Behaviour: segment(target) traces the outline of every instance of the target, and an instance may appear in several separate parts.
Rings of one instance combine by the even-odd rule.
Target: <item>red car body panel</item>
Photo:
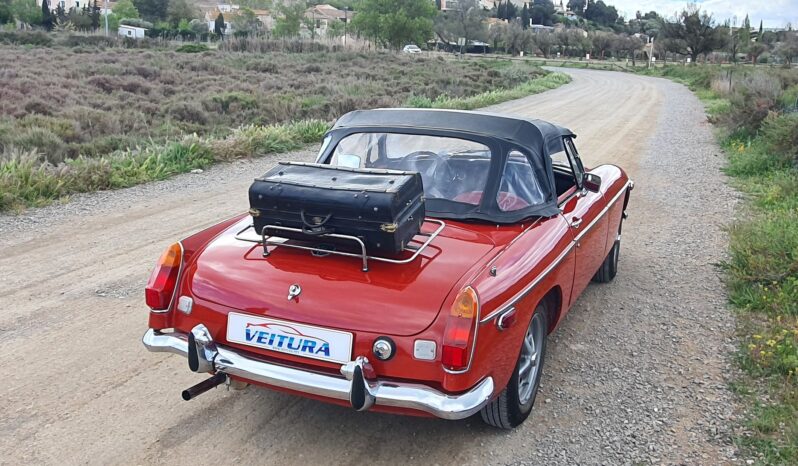
[[[227,314],[234,311],[351,332],[354,336],[352,356],[370,355],[375,338],[389,335],[396,344],[396,355],[388,361],[369,359],[380,379],[418,382],[451,394],[466,391],[488,375],[495,379],[495,396],[503,389],[513,372],[526,326],[538,304],[545,298],[555,304],[549,331],[553,331],[588,284],[614,244],[631,184],[620,168],[606,164],[590,171],[603,179],[599,193],[572,190],[559,197],[562,214],[547,218],[533,219],[518,225],[497,225],[446,220],[446,227],[419,259],[403,265],[374,262],[369,272],[361,272],[359,259],[339,256],[313,257],[309,252],[279,247],[264,259],[260,246],[234,239],[247,221],[246,215],[237,216],[183,240],[184,257],[176,296],[191,296],[195,302],[190,316],[174,310],[176,303],[167,311],[151,311],[149,325],[154,330],[173,328],[187,333],[200,322],[209,329],[214,341],[261,359],[332,374],[339,372],[340,364],[294,356],[226,341]],[[460,373],[446,372],[440,361],[440,351],[433,362],[413,358],[413,345],[416,338],[437,341],[439,349],[449,310],[459,290],[470,285],[479,295],[481,315],[470,367]],[[491,315],[511,305],[518,311],[515,325],[500,331]],[[292,302],[286,298],[290,284],[302,282],[303,294]],[[421,411],[378,406],[374,410],[425,416]],[[347,404],[338,400],[324,399],[337,404]],[[298,393],[313,398],[321,397]]]

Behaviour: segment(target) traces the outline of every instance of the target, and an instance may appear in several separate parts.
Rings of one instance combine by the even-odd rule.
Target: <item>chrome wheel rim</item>
[[[540,349],[543,338],[543,328],[541,320],[537,314],[536,314],[531,321],[523,341],[519,361],[518,391],[520,404],[525,405],[529,402],[533,394],[540,367]]]

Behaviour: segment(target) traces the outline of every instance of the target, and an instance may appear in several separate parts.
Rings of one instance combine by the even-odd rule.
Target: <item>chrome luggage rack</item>
[[[362,252],[360,254],[349,252],[338,251],[316,247],[288,243],[286,238],[265,235],[265,230],[269,229],[297,233],[303,233],[302,229],[273,225],[264,226],[263,232],[259,235],[255,230],[255,236],[247,238],[243,236],[250,228],[254,231],[254,225],[250,224],[235,235],[237,240],[261,244],[263,248],[263,257],[268,257],[270,253],[268,246],[280,246],[310,251],[316,255],[323,255],[334,254],[343,256],[361,258],[363,272],[369,272],[368,260],[371,260],[395,264],[406,264],[412,262],[424,251],[446,226],[443,221],[435,219],[425,219],[425,223],[428,222],[438,224],[437,228],[432,233],[425,233],[419,232],[414,238],[422,236],[427,238],[418,246],[408,244],[404,249],[414,251],[410,257],[403,259],[395,259],[368,255],[363,241],[355,236],[331,233],[314,236],[312,238],[333,238],[354,241]]]

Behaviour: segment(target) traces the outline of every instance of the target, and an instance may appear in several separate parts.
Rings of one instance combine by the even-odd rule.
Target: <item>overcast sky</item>
[[[798,28],[798,0],[700,0],[696,2],[701,8],[709,11],[719,23],[736,16],[738,26],[748,13],[752,26],[758,27],[760,19],[764,21],[764,27],[777,28],[784,27],[787,22],[791,22],[794,29]],[[667,17],[682,9],[688,2],[684,0],[604,0],[607,4],[616,6],[620,14],[625,15],[627,19],[634,16],[635,12],[639,10],[645,12],[653,10]]]

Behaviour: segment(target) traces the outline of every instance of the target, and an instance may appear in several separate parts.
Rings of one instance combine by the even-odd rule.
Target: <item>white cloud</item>
[[[780,28],[785,26],[788,22],[792,24],[794,29],[798,27],[798,0],[706,0],[697,2],[701,8],[710,12],[718,23],[729,19],[733,20],[736,16],[738,26],[742,21],[747,13],[753,27],[757,27],[762,19],[765,28]],[[634,16],[636,11],[647,12],[653,10],[664,16],[669,17],[682,10],[688,2],[684,0],[604,0],[606,4],[614,5],[622,15],[628,19]]]

